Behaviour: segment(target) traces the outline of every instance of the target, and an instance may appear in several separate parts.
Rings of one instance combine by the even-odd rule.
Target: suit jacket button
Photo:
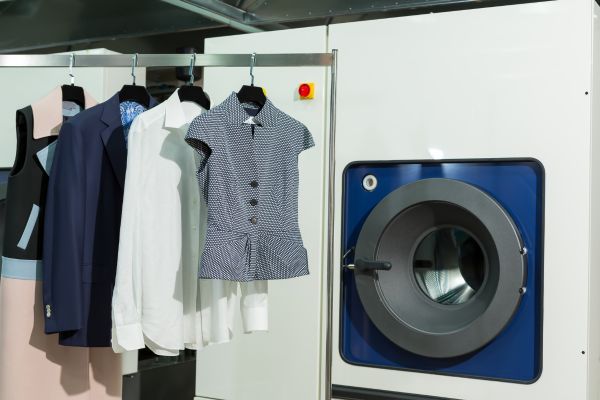
[[[258,204],[258,200],[256,199],[252,199],[249,201],[250,205],[255,206]]]
[[[258,186],[258,181],[254,180],[250,182],[250,186],[253,188],[259,187]]]
[[[252,217],[250,220],[250,222],[254,225],[258,224],[257,223],[257,219],[256,217]]]

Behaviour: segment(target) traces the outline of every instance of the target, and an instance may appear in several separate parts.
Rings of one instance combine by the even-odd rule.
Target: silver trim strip
[[[329,153],[328,176],[328,201],[327,205],[328,209],[327,230],[328,235],[327,240],[327,306],[326,345],[325,388],[325,400],[330,400],[332,397],[332,364],[333,344],[332,340],[333,314],[333,285],[334,251],[334,237],[335,183],[335,155],[336,111],[338,50],[333,48],[332,53],[333,58],[331,66],[330,111]]]

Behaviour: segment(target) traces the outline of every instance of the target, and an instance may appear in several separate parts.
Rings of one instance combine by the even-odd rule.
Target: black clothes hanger
[[[260,87],[254,86],[254,79],[253,70],[255,63],[256,53],[252,54],[250,69],[251,82],[251,86],[243,85],[241,89],[237,93],[237,98],[240,103],[254,103],[262,108],[266,102],[266,97],[262,88]]]
[[[189,80],[187,84],[179,88],[178,94],[181,102],[188,101],[193,102],[201,106],[206,110],[210,110],[210,100],[207,95],[204,91],[201,86],[194,86],[194,82],[195,78],[193,73],[195,64],[196,55],[194,52],[192,58],[190,65],[189,72]]]
[[[186,85],[179,88],[178,94],[181,102],[188,101],[194,102],[199,105],[206,110],[210,110],[210,101],[206,94],[200,86]]]
[[[243,85],[241,89],[237,93],[237,97],[240,103],[254,103],[261,107],[266,103],[266,97],[261,87],[253,86]]]
[[[62,101],[68,101],[73,102],[79,105],[80,107],[85,108],[85,97],[83,87],[75,86],[74,81],[74,76],[73,69],[75,61],[75,57],[74,54],[71,54],[70,59],[69,74],[71,81],[70,85],[61,85],[62,95]]]
[[[124,85],[119,92],[119,102],[132,101],[138,103],[142,105],[146,108],[149,108],[150,100],[150,96],[145,87],[134,85]]]
[[[132,69],[131,74],[133,78],[133,82],[132,85],[124,85],[119,92],[119,102],[129,101],[133,101],[144,106],[144,107],[149,108],[150,102],[150,95],[145,87],[141,86],[137,86],[135,82],[136,78],[135,73],[135,67],[137,67],[137,60],[138,56],[137,53],[133,56]]]
[[[73,102],[79,105],[80,107],[85,108],[85,97],[83,88],[72,84],[70,85],[61,85],[62,93],[62,101],[68,101]]]

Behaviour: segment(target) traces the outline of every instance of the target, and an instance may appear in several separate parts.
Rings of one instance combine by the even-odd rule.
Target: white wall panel
[[[234,337],[232,343],[213,346],[198,352],[196,394],[201,398],[236,400],[309,400],[318,398],[319,378],[321,317],[322,255],[324,212],[325,112],[326,108],[325,85],[328,69],[321,67],[288,67],[284,68],[255,68],[256,85],[266,87],[267,94],[277,107],[305,124],[313,134],[317,146],[299,155],[300,180],[299,203],[299,222],[305,246],[308,252],[311,274],[305,277],[269,282],[270,332],[244,335],[241,330],[241,321],[237,317]],[[326,51],[326,27],[311,28],[208,39],[205,45],[205,53],[309,53]],[[238,91],[243,84],[249,84],[249,68],[206,68],[205,73],[205,89],[215,105],[221,102],[233,91]],[[297,98],[297,86],[303,82],[315,82],[316,99],[303,101]]]

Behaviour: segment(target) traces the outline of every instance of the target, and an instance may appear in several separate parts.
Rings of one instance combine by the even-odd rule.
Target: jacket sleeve
[[[142,253],[142,231],[140,214],[144,183],[143,152],[143,140],[144,132],[140,131],[142,125],[139,116],[132,124],[128,138],[128,152],[121,222],[117,269],[112,301],[113,340],[112,345],[114,351],[118,353],[144,348],[144,340],[142,326],[142,265],[141,261]]]
[[[82,300],[81,274],[85,196],[85,185],[82,140],[80,129],[68,122],[62,127],[58,138],[48,186],[44,225],[43,254],[43,296],[45,323],[45,330],[47,334],[59,332],[74,331],[82,328]]]

